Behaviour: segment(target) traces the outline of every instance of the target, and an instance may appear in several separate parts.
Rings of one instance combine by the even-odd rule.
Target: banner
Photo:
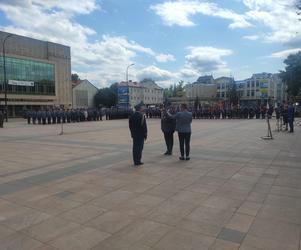
[[[266,80],[262,80],[260,83],[260,90],[261,98],[268,98],[268,81]]]
[[[9,80],[8,83],[9,85],[24,86],[28,86],[32,87],[34,86],[34,82],[28,81],[21,81],[13,80]]]
[[[121,86],[123,87],[118,87],[118,95],[124,95],[128,94],[129,90],[130,89],[126,86]]]

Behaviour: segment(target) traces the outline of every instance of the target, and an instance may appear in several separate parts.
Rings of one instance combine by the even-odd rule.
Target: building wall
[[[94,102],[94,98],[98,91],[98,89],[92,84],[89,81],[85,80],[73,88],[73,108],[91,108],[95,107]]]
[[[124,82],[120,83],[118,92],[119,94],[118,98],[119,100],[119,105],[124,106],[133,107],[139,103],[143,102],[144,104],[149,105],[158,105],[163,104],[163,89],[158,86],[158,85],[151,81],[152,82],[145,82],[142,84],[134,82],[129,82],[128,84]],[[128,86],[128,93],[126,94],[121,93],[120,89],[124,88]],[[124,101],[120,104],[121,97],[120,99],[121,95],[123,100],[127,99],[128,101],[126,104]],[[125,96],[128,95],[128,98]]]
[[[240,81],[241,88],[240,89],[242,94],[240,100],[244,102],[262,103],[268,100],[274,103],[281,102],[286,99],[285,86],[281,79],[280,79],[278,74],[260,73],[262,74],[255,74],[250,78]]]
[[[215,84],[208,84],[195,83],[191,84],[187,84],[185,87],[186,97],[189,98],[193,98],[193,99],[197,97],[206,99],[210,98],[214,98],[216,97],[217,89],[217,85]]]
[[[234,84],[234,79],[230,77],[222,77],[215,79],[215,82],[217,86],[217,92],[216,97],[220,99],[226,100],[228,97],[228,92],[232,84]]]
[[[33,105],[35,106],[40,105],[44,106],[61,105],[67,107],[71,107],[72,103],[71,69],[70,47],[50,42],[47,42],[17,35],[14,34],[6,40],[5,46],[6,56],[16,58],[27,59],[53,64],[55,68],[55,95],[44,96],[17,94],[10,94],[8,91],[8,106],[17,105]],[[8,33],[0,31],[0,41],[3,42]],[[4,92],[0,93],[0,98],[4,99]],[[1,71],[0,75],[2,75],[1,79],[3,79],[3,71]],[[0,52],[2,58],[2,49]],[[40,102],[35,101],[40,99]]]

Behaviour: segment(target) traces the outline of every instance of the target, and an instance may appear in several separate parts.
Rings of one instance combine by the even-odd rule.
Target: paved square
[[[132,163],[131,142],[127,120],[64,124],[64,134],[59,136],[61,125],[27,125],[24,120],[10,121],[0,133],[0,250],[90,250],[177,250],[229,249],[254,250],[262,249],[273,250],[301,250],[301,129],[297,126],[294,134],[283,132],[274,132],[275,140],[261,140],[260,137],[266,135],[266,125],[264,120],[193,120],[191,161],[178,161],[179,149],[176,133],[173,156],[164,156],[165,146],[158,119],[149,119],[148,124],[149,135],[143,153],[144,167],[135,168]],[[276,128],[273,120],[271,128]]]

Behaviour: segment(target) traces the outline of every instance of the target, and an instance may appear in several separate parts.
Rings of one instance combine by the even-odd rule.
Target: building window
[[[21,94],[44,95],[55,95],[55,68],[54,64],[47,63],[26,59],[22,59],[10,57],[6,57],[6,71],[7,81],[14,80],[14,85],[8,84],[7,89],[8,93],[15,94]],[[0,70],[0,93],[4,91],[4,81],[3,70]],[[24,84],[24,82],[33,82],[34,86],[21,86],[17,84]],[[0,69],[3,68],[3,60],[0,60]]]

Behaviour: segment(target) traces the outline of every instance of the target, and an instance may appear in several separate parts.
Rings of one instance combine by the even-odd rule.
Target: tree
[[[232,83],[229,87],[228,93],[230,104],[237,105],[239,101],[239,95],[236,84],[234,83]]]
[[[200,100],[198,96],[195,98],[194,104],[194,108],[197,109],[200,107]]]
[[[176,88],[175,86],[176,92],[175,90],[176,94],[175,96],[178,97],[183,97],[184,95],[184,81],[181,80],[176,86]]]
[[[287,87],[287,91],[289,95],[295,97],[300,94],[301,86],[301,51],[297,52],[299,53],[289,55],[284,61],[284,64],[286,64],[285,69],[285,71],[280,71],[280,78],[286,83]]]
[[[73,83],[78,83],[76,82],[80,81],[80,79],[78,75],[79,74],[73,73],[75,74],[71,74],[71,79]]]
[[[117,93],[118,83],[114,83],[109,87],[103,88],[98,91],[94,98],[95,105],[98,107],[99,106],[111,107],[116,105],[117,103],[117,97],[118,99]]]

